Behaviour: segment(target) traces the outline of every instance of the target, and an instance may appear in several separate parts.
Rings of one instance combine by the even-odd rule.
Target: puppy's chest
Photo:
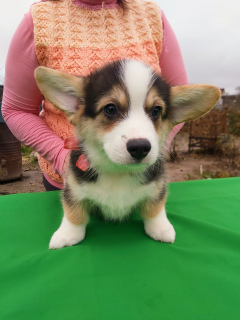
[[[101,208],[103,212],[107,214],[111,212],[115,212],[115,215],[121,216],[127,214],[136,204],[145,199],[150,197],[154,197],[157,193],[156,183],[154,182],[145,185],[140,182],[138,178],[130,175],[118,175],[120,174],[112,175],[105,174],[99,176],[98,180],[94,183],[85,183],[81,185],[80,193],[81,193],[83,198],[86,198],[91,200],[95,203]]]

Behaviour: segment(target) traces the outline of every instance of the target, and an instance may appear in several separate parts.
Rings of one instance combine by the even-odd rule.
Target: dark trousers
[[[46,190],[47,191],[51,191],[62,190],[54,186],[48,182],[44,175],[43,176],[43,183]]]

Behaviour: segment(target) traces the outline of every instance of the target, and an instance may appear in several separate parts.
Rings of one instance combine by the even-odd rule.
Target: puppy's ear
[[[35,71],[35,76],[38,86],[40,90],[43,94],[45,98],[51,102],[54,106],[64,112],[67,116],[71,116],[78,110],[80,105],[83,104],[84,98],[84,78],[78,77],[60,72],[59,71],[44,67],[38,67]]]
[[[171,88],[170,99],[170,105],[169,119],[174,125],[180,123],[192,120],[197,118],[203,115],[209,111],[215,106],[221,95],[220,91],[217,87],[208,85],[185,85],[183,86],[177,86]]]

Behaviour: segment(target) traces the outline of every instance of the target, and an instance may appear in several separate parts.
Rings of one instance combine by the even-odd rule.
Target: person
[[[63,189],[63,177],[67,169],[70,150],[66,148],[64,143],[68,137],[74,136],[73,128],[61,111],[53,107],[49,102],[44,100],[42,95],[37,86],[34,76],[34,70],[41,65],[76,75],[86,76],[95,69],[111,61],[123,58],[128,58],[140,60],[150,65],[165,78],[170,85],[183,85],[188,83],[187,75],[179,45],[175,35],[163,12],[155,2],[139,0],[83,0],[43,0],[31,6],[30,10],[23,18],[12,39],[8,53],[5,70],[4,92],[2,106],[2,113],[5,121],[13,133],[20,141],[34,149],[39,155],[39,164],[43,174],[43,179],[46,190]],[[182,128],[182,123],[172,130],[169,140],[173,140],[174,135]],[[42,112],[39,107],[42,103]]]

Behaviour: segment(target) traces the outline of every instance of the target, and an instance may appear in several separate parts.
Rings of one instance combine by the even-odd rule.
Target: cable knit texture
[[[141,0],[132,0],[128,2],[128,8],[125,12],[118,5],[113,8],[102,8],[98,10],[92,10],[88,8],[84,8],[74,5],[72,0],[62,0],[58,1],[51,1],[38,3],[32,6],[31,10],[34,24],[34,38],[37,58],[40,65],[56,69],[73,75],[86,76],[94,70],[101,67],[107,63],[124,58],[128,58],[142,61],[151,66],[158,72],[160,72],[159,62],[162,40],[162,25],[160,8],[155,3]],[[68,121],[64,114],[45,100],[41,117],[54,132],[63,139],[74,135],[74,131],[72,126]],[[39,157],[39,163],[42,171],[55,181],[62,184],[62,177],[53,172],[50,163]]]

